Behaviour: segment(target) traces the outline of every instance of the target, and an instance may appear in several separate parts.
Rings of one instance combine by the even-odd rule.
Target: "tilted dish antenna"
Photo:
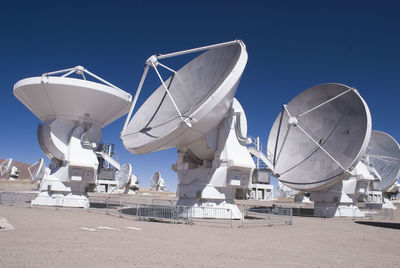
[[[46,167],[44,164],[44,160],[42,157],[39,161],[32,165],[28,167],[28,170],[31,178],[30,181],[32,183],[42,180],[45,177],[46,173]]]
[[[3,161],[0,165],[0,175],[1,177],[5,176],[9,177],[8,176],[11,172],[13,164],[13,162],[12,158],[10,158],[8,159]]]
[[[150,181],[150,185],[151,189],[156,190],[157,190],[158,184],[159,184],[159,180],[161,176],[159,172],[155,172],[152,176],[151,180]]]
[[[117,173],[115,179],[117,183],[117,188],[120,189],[129,185],[131,178],[132,172],[132,168],[131,164],[127,163],[125,164],[123,164]]]
[[[21,80],[14,85],[14,95],[44,123],[38,126],[38,139],[42,150],[51,160],[50,168],[52,172],[40,183],[40,195],[31,203],[35,205],[45,205],[50,206],[57,205],[61,202],[63,206],[82,207],[88,207],[89,203],[86,192],[89,184],[95,184],[97,180],[98,167],[99,163],[95,151],[99,145],[102,135],[102,128],[109,124],[128,112],[131,101],[131,95],[80,66],[72,68],[43,74],[41,77],[34,77]],[[75,73],[80,75],[82,79],[67,77]],[[86,80],[85,74],[97,80],[96,82]]]
[[[234,96],[247,61],[247,53],[244,43],[240,40],[228,42],[164,55],[153,55],[146,62],[145,68],[121,134],[121,138],[126,149],[135,154],[145,154],[178,146],[178,159],[173,168],[178,174],[178,204],[190,206],[215,206],[233,209],[233,218],[241,217],[240,211],[234,203],[235,187],[246,187],[255,165],[243,141],[238,138],[235,130],[236,121],[239,114],[245,115],[238,101],[234,102]],[[149,67],[153,68],[161,82],[160,87],[154,91],[131,118],[137,99],[147,75]],[[205,51],[178,70],[175,70],[158,61],[163,59],[201,51]],[[158,67],[163,67],[171,72],[172,76],[165,80],[161,77]]]
[[[126,148],[131,152],[137,154],[143,154],[189,144],[206,134],[218,125],[225,116],[230,107],[247,60],[247,54],[243,42],[239,40],[164,55],[152,56],[146,61],[145,69],[137,90],[121,134],[121,138]],[[143,104],[130,120],[132,113],[150,66],[155,70],[162,84]],[[162,59],[196,52],[208,50],[176,71],[159,62]],[[173,73],[171,77],[164,81],[157,68],[159,66],[164,67]]]
[[[159,191],[159,190],[162,191],[165,189],[165,182],[163,178],[161,176],[160,172],[155,172],[152,177],[150,183],[150,185],[151,189]]]
[[[281,182],[290,187],[302,191],[316,191],[328,187],[338,181],[349,176],[349,172],[353,169],[365,152],[367,148],[371,133],[371,117],[369,108],[356,89],[340,84],[329,83],[315,86],[303,92],[290,101],[287,105],[283,105],[283,109],[276,119],[269,134],[268,145],[268,151],[273,152],[274,173],[278,175]]]
[[[43,122],[50,120],[59,119],[82,122],[96,125],[102,128],[127,113],[130,105],[131,95],[87,70],[81,66],[76,67],[63,70],[45,73],[40,77],[27,78],[19,81],[14,85],[14,95],[19,100],[34,114]],[[67,77],[74,73],[81,74],[83,79]],[[87,80],[86,79],[85,73],[99,81],[99,83]],[[61,74],[61,76],[53,76]]]
[[[366,160],[370,166],[374,168],[376,172],[380,175],[380,182],[378,183],[378,187],[380,191],[385,192],[395,183],[400,176],[400,147],[396,140],[391,136],[384,132],[374,130],[372,131],[370,141],[367,148],[365,155],[367,158]]]

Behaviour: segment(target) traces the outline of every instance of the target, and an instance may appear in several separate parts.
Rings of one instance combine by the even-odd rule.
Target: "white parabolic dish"
[[[11,157],[10,159],[4,160],[0,165],[0,176],[4,176],[10,172],[12,167],[13,162]]]
[[[189,144],[203,136],[217,126],[226,115],[232,102],[247,61],[247,53],[243,43],[239,40],[230,45],[211,49],[203,53],[184,66],[165,82],[182,116],[181,119],[162,85],[147,99],[132,118],[121,138],[125,147],[131,152],[137,154],[143,154]],[[184,123],[183,118],[189,121],[191,127]]]
[[[400,175],[400,146],[394,138],[388,134],[383,132],[374,130],[371,134],[371,138],[366,152],[366,156],[368,156],[369,164],[378,172],[381,177],[381,180],[379,184],[379,190],[384,192],[390,188],[396,181]]]
[[[41,158],[37,163],[27,169],[29,169],[29,172],[31,172],[30,169],[33,169],[33,171],[31,174],[31,178],[30,182],[33,183],[37,181],[40,181],[45,175],[46,169],[43,158]]]
[[[127,164],[122,165],[115,178],[115,179],[117,183],[117,188],[119,189],[127,185],[130,179],[131,179],[132,171],[132,167],[129,163],[125,163]]]
[[[121,90],[102,84],[85,80],[66,77],[43,76],[24,79],[17,82],[14,86],[14,95],[40,119],[44,122],[53,119],[60,119],[92,123],[98,126],[103,127],[125,114],[129,109],[131,99],[131,95]]]
[[[286,105],[275,121],[269,135],[268,144],[268,151],[273,154],[274,172],[280,176],[278,180],[292,188],[303,191],[315,191],[326,187],[345,177],[347,171],[351,171],[366,151],[371,133],[371,118],[368,106],[355,89],[341,84],[321,84],[302,92]]]

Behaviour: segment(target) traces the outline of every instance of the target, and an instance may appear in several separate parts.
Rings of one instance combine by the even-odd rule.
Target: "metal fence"
[[[271,207],[273,208],[245,208],[243,214],[243,218],[241,223],[241,227],[244,227],[248,225],[265,225],[269,226],[280,225],[293,225],[293,212],[291,208]]]
[[[370,209],[366,211],[365,212],[365,217],[371,219],[369,220],[382,219],[388,219],[393,220],[394,216],[394,212],[393,209],[388,209],[374,210]]]
[[[109,197],[106,198],[92,197],[90,199],[90,208],[87,209],[88,212],[101,213],[114,216],[123,217],[131,217],[137,220],[157,221],[166,222],[188,224],[219,225],[224,225],[230,227],[234,226],[233,225],[232,211],[230,209],[209,207],[192,207],[173,205],[145,204],[141,204],[137,202],[125,200],[118,200],[117,198]],[[171,200],[161,200],[163,202],[168,204]],[[156,202],[161,202],[158,199]]]
[[[137,204],[137,212],[136,216],[138,220],[142,220],[146,219],[147,220],[170,221],[174,223],[178,223],[180,222],[185,224],[189,224],[190,207],[180,206],[155,205]]]
[[[37,197],[38,193],[22,192],[0,192],[0,204],[7,204],[12,205],[17,203],[20,204],[26,204],[30,205],[30,201]]]
[[[228,209],[209,207],[193,207],[173,205],[172,206],[162,205],[151,205],[137,204],[137,212],[136,216],[138,220],[145,220],[168,221],[174,223],[192,224],[219,225],[224,225],[232,228],[233,226],[232,210]]]
[[[135,208],[136,204],[134,203],[130,204],[121,200],[114,199],[107,197],[105,198],[90,198],[90,207],[86,210],[89,212],[101,213],[105,213],[107,215],[111,215],[121,217],[123,217],[123,213],[124,209],[127,209],[129,205],[134,206]],[[126,216],[130,215],[126,213],[128,215],[124,215]],[[136,215],[136,211],[134,214]]]
[[[311,217],[328,218],[338,217],[347,218],[359,218],[380,219],[393,219],[393,209],[374,209],[360,208],[354,207],[353,209],[337,207],[319,207],[315,208],[292,208],[293,216]]]
[[[203,225],[224,226],[228,227],[233,228],[233,223],[234,219],[232,210],[228,208],[206,207],[189,207],[188,214],[188,223],[193,224]]]

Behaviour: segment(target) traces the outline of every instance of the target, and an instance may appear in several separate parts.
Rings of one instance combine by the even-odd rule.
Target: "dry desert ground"
[[[207,224],[196,224],[189,225],[154,222],[138,221],[133,217],[128,216],[120,218],[116,215],[106,215],[102,209],[78,209],[68,208],[30,207],[25,204],[12,205],[0,204],[0,226],[7,227],[0,231],[0,267],[400,267],[399,245],[400,233],[400,209],[396,210],[392,220],[357,220],[337,218],[326,219],[303,217],[294,217],[294,225],[277,225],[273,226],[259,225],[243,228],[235,221],[233,229],[225,225]],[[2,184],[0,189],[8,188]]]

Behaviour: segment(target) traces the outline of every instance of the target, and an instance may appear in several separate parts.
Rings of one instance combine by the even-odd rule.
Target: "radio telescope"
[[[28,171],[30,175],[31,179],[30,180],[31,183],[35,183],[37,181],[41,181],[44,177],[48,175],[50,171],[50,169],[46,168],[44,164],[44,160],[42,157],[39,161],[32,165],[28,167]]]
[[[13,164],[13,159],[11,158],[8,159],[3,161],[0,165],[0,177],[3,177],[8,179],[9,180],[15,180],[19,177],[19,173],[18,168],[14,165]]]
[[[132,174],[132,168],[131,164],[127,163],[121,166],[116,175],[115,179],[117,183],[117,189],[120,189],[124,187],[128,190],[129,190],[130,182]]]
[[[13,161],[12,158],[10,158],[8,159],[3,161],[0,165],[0,176],[3,177],[8,177],[10,174],[12,170],[13,165]]]
[[[283,107],[281,112],[276,119],[270,132],[268,143],[268,151],[273,152],[273,158],[274,172],[282,183],[293,189],[305,192],[310,192],[315,205],[315,213],[326,213],[329,207],[329,214],[338,215],[338,210],[343,215],[363,215],[355,205],[355,200],[350,195],[355,192],[356,182],[345,180],[351,177],[351,172],[365,153],[371,136],[371,118],[368,106],[355,89],[341,84],[321,84],[304,91]]]
[[[381,205],[385,208],[391,208],[396,209],[396,208],[387,197],[387,192],[397,181],[400,175],[400,146],[394,138],[388,134],[383,132],[374,130],[371,134],[371,138],[366,152],[362,162],[364,162],[371,174],[375,175],[375,179],[372,185],[372,192],[374,195],[376,191],[381,191],[383,198]]]
[[[152,177],[150,183],[151,189],[157,191],[164,191],[166,188],[165,182],[163,178],[162,178],[160,173],[159,172],[155,172]]]
[[[87,190],[89,186],[95,184],[97,179],[98,161],[95,151],[99,144],[102,136],[102,128],[109,124],[123,115],[128,111],[131,100],[131,95],[90,72],[81,66],[43,74],[41,77],[34,77],[21,80],[14,85],[14,95],[34,114],[43,122],[38,127],[38,138],[40,146],[46,156],[51,159],[50,174],[42,179],[40,185],[40,192],[37,198],[32,201],[33,205],[81,207],[89,207],[89,202],[87,196]],[[97,79],[100,83],[86,80],[85,74]],[[81,75],[83,79],[67,77],[74,73]],[[33,181],[41,176],[32,176]],[[40,163],[35,168],[39,169]]]
[[[121,134],[121,138],[126,149],[135,154],[144,154],[175,147],[178,147],[178,158],[173,168],[178,174],[178,183],[177,194],[179,198],[177,204],[195,207],[210,207],[231,209],[233,218],[241,218],[241,213],[233,200],[237,188],[247,187],[255,165],[246,145],[250,140],[246,138],[247,126],[239,123],[246,116],[241,106],[234,96],[247,61],[247,53],[244,43],[239,40],[163,55],[153,55],[146,62],[145,69]],[[161,86],[145,101],[132,118],[131,116],[148,71],[151,66],[161,81]],[[177,71],[158,61],[163,59],[200,51],[205,51]],[[163,81],[157,67],[162,67],[172,72],[172,76]],[[227,214],[219,217],[231,217],[227,209]]]
[[[400,147],[396,140],[391,136],[384,132],[374,130],[372,132],[370,141],[365,155],[366,155],[369,165],[373,167],[380,176],[380,180],[378,184],[375,188],[380,191],[385,192],[395,183],[400,176]]]

